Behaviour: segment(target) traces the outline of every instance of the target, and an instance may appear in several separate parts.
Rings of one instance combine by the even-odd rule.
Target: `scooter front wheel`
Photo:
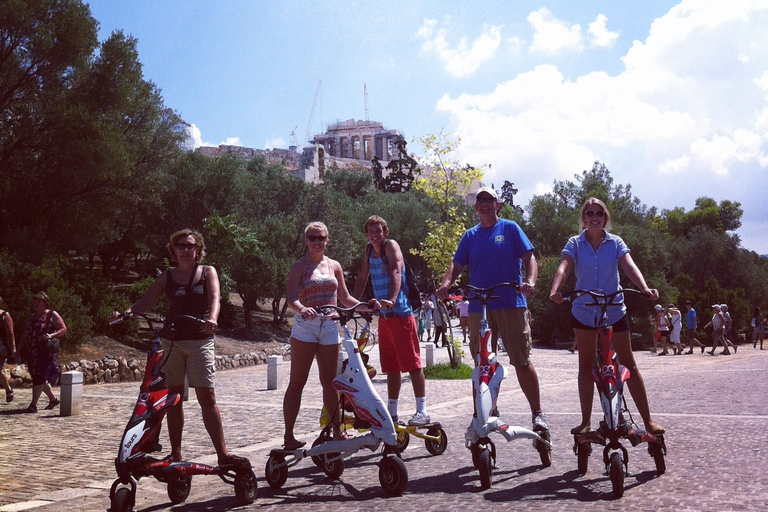
[[[121,487],[115,491],[110,500],[110,512],[132,512],[135,498],[132,494],[130,489],[126,487]]]
[[[257,497],[258,487],[256,477],[252,470],[248,470],[236,474],[234,485],[235,489],[235,493],[240,503],[244,505],[253,503]]]
[[[380,463],[379,472],[379,480],[383,490],[390,496],[401,496],[407,487],[408,481],[408,473],[405,464],[400,458],[392,456],[385,456]]]
[[[491,453],[489,449],[483,447],[478,450],[478,469],[480,474],[481,488],[485,490],[490,488],[492,485],[492,466]]]
[[[279,466],[285,462],[285,458],[281,455],[273,455],[268,458],[265,469],[265,477],[270,487],[277,489],[281,488],[286,482],[288,475],[288,466]]]
[[[184,502],[190,494],[191,486],[191,477],[187,476],[180,479],[168,482],[167,493],[169,498],[173,504],[178,504]]]
[[[624,470],[621,453],[615,452],[611,456],[609,464],[609,471],[613,492],[616,498],[622,498],[624,490],[623,484],[624,482]]]
[[[444,453],[447,447],[447,435],[443,429],[430,428],[427,433],[428,436],[437,437],[440,439],[436,441],[429,439],[425,439],[425,446],[428,452],[433,455],[440,455]]]

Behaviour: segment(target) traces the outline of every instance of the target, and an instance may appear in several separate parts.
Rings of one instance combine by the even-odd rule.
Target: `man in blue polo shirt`
[[[548,430],[547,420],[541,409],[538,376],[530,358],[532,342],[526,296],[533,292],[537,275],[537,264],[533,251],[534,247],[520,227],[514,222],[498,217],[499,200],[496,191],[488,186],[477,190],[475,208],[480,216],[480,223],[466,231],[461,240],[452,262],[443,279],[437,294],[440,299],[448,298],[448,288],[458,277],[465,266],[469,265],[470,285],[485,288],[504,282],[517,283],[520,291],[507,287],[498,288],[494,293],[500,297],[487,302],[487,317],[492,333],[492,351],[497,351],[497,339],[501,336],[511,364],[515,368],[520,386],[530,405],[534,430]],[[469,312],[470,350],[476,366],[479,350],[479,331],[482,314],[480,301],[470,301]]]

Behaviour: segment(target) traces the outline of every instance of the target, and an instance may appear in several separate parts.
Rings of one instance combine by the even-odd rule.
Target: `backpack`
[[[422,307],[421,293],[418,287],[415,275],[412,270],[406,259],[403,256],[403,269],[405,273],[406,295],[411,305],[412,310],[416,311]],[[388,240],[385,240],[382,245],[381,256],[382,261],[389,270],[389,265],[385,249]],[[366,250],[366,258],[369,262],[373,249],[371,243],[368,243]]]

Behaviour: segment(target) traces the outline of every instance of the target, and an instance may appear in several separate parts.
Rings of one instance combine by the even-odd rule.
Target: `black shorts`
[[[626,314],[613,325],[613,332],[625,332],[630,330],[630,324]],[[579,322],[576,318],[572,316],[571,323],[571,327],[575,329],[588,330],[596,331],[598,328],[593,326],[589,326]]]

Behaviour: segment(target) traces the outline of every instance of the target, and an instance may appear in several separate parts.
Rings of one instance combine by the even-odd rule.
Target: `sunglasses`
[[[179,250],[193,251],[197,249],[197,248],[196,244],[182,243],[178,243],[174,246]]]
[[[596,216],[600,218],[604,217],[606,213],[602,210],[598,211],[594,211],[586,210],[585,213],[586,217],[590,217]]]
[[[311,242],[319,242],[327,240],[327,236],[317,235],[318,236],[312,235],[307,235],[307,240]]]

